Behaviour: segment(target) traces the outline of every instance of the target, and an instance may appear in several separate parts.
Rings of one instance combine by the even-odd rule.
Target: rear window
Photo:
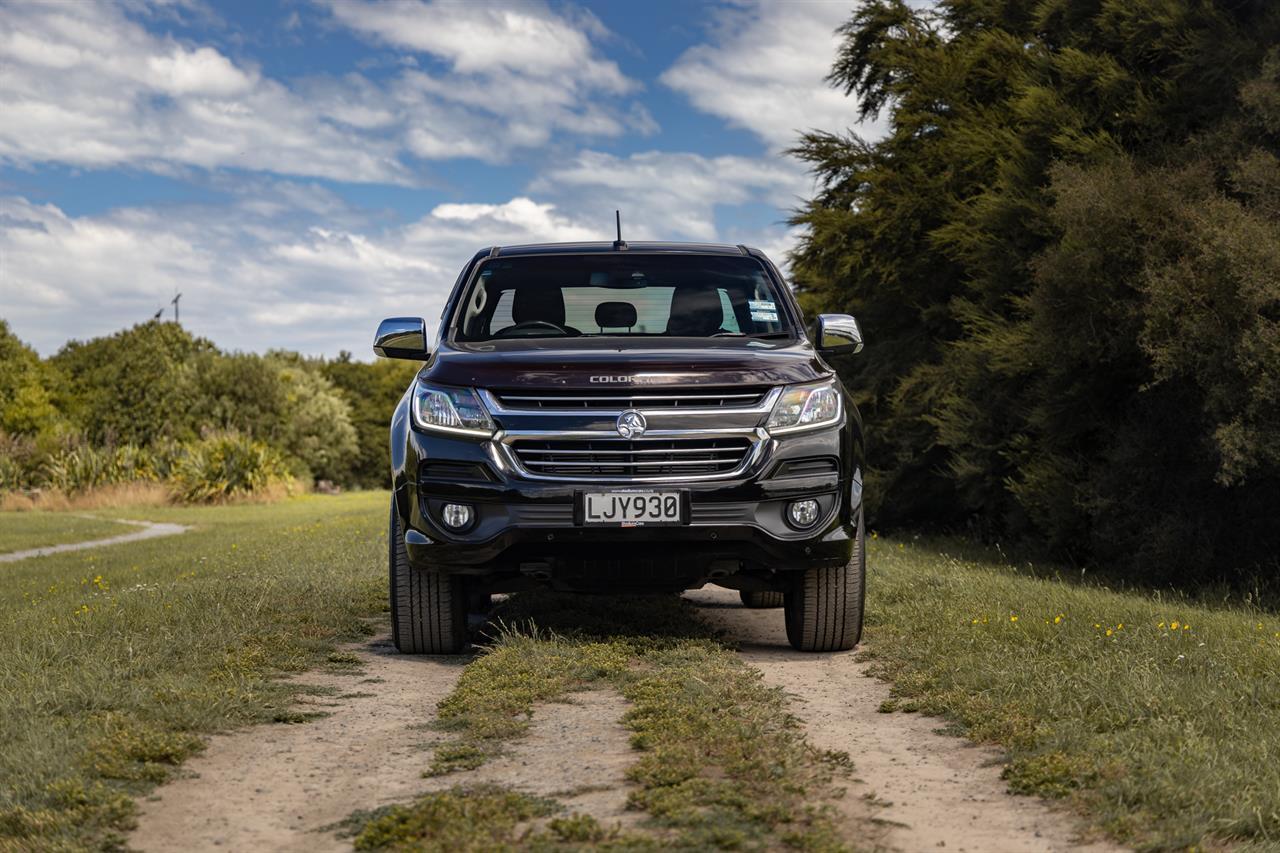
[[[756,258],[743,257],[619,254],[495,258],[484,262],[470,285],[457,316],[456,339],[471,342],[510,338],[605,336],[711,337],[720,336],[791,337],[786,315],[772,280]]]

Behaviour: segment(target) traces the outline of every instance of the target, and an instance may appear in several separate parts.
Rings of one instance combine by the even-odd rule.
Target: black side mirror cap
[[[863,338],[858,322],[853,316],[841,314],[823,314],[818,317],[816,347],[823,355],[836,355],[861,352],[863,346]]]
[[[399,317],[384,319],[379,325],[373,345],[374,354],[382,357],[418,360],[426,360],[430,354],[424,318]]]

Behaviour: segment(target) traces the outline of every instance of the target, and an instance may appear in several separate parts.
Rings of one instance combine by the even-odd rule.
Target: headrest
[[[633,328],[637,321],[637,312],[635,307],[632,303],[612,301],[600,303],[595,310],[595,322],[601,329],[612,328]]]
[[[704,286],[687,285],[675,288],[673,295],[667,329],[667,335],[680,336],[705,337],[713,334],[720,329],[724,319],[724,311],[719,294],[716,289]]]
[[[534,285],[516,288],[512,306],[512,320],[517,324],[538,321],[550,322],[563,326],[565,322],[565,304],[561,288],[554,286]]]

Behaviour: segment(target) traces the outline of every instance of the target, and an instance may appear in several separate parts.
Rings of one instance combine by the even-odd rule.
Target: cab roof
[[[578,242],[531,244],[493,247],[479,254],[491,257],[556,254],[586,254],[624,252],[696,254],[707,255],[744,255],[759,256],[759,250],[740,245],[674,242],[632,242],[619,244],[603,242]]]

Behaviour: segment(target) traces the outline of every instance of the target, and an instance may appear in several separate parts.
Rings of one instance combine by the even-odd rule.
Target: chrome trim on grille
[[[784,389],[776,386],[760,391],[742,392],[730,391],[703,399],[749,399],[751,404],[699,408],[679,406],[645,407],[644,402],[701,397],[685,388],[666,395],[654,388],[635,389],[641,394],[607,393],[589,398],[634,403],[624,408],[610,409],[590,407],[516,408],[505,406],[499,395],[487,389],[475,389],[500,427],[485,448],[496,469],[523,479],[572,483],[647,484],[675,484],[734,478],[759,465],[774,441],[762,426]],[[629,440],[619,438],[613,420],[629,409],[642,412],[650,425],[641,439]],[[526,458],[517,453],[516,444],[526,441],[599,442],[607,449],[565,447],[555,450],[525,448]],[[553,416],[587,427],[555,430],[522,428],[537,425],[523,418]],[[679,447],[679,442],[713,439],[747,439],[745,448]],[[736,464],[730,470],[677,473],[676,469],[712,465],[731,450]],[[535,389],[526,394],[515,390],[504,398],[508,401],[542,399]],[[590,469],[620,468],[630,469],[631,474],[589,473]],[[718,451],[708,458],[686,462],[676,457],[687,454],[707,455],[710,450]],[[552,453],[557,460],[555,474],[536,470],[551,465]],[[670,448],[652,447],[652,442],[673,441]],[[604,462],[614,451],[622,462]],[[666,457],[649,461],[640,457],[648,455]],[[610,442],[619,445],[616,451],[606,447]],[[635,450],[620,447],[631,441]],[[580,474],[568,471],[579,468],[584,469]],[[723,425],[699,427],[700,423]],[[540,464],[539,455],[549,461]]]
[[[737,464],[728,470],[685,474],[667,473],[642,473],[645,467],[669,468],[713,464],[710,460],[692,460],[687,463],[678,459],[646,461],[612,462],[596,459],[580,462],[568,460],[554,462],[561,472],[543,473],[530,468],[541,467],[537,461],[522,457],[515,444],[520,440],[543,441],[594,441],[602,443],[633,443],[601,431],[578,431],[556,432],[525,430],[499,433],[490,446],[490,454],[502,468],[530,480],[582,483],[679,483],[726,479],[740,476],[758,463],[771,440],[762,428],[750,429],[658,430],[649,432],[636,442],[698,440],[719,438],[748,440],[744,448],[675,448],[666,449],[642,447],[634,451],[621,448],[584,451],[597,457],[615,455],[624,458],[651,450],[655,453],[714,453],[718,457],[731,451]],[[635,470],[633,474],[570,474],[562,472],[565,468],[612,468],[625,466]],[[559,455],[578,448],[567,448],[559,450],[528,448],[522,453]]]
[[[600,417],[615,417],[628,410],[640,411],[647,417],[729,414],[771,413],[784,388],[774,387],[761,392],[748,394],[686,395],[673,394],[605,395],[589,398],[562,398],[567,399],[589,399],[616,400],[626,403],[634,400],[634,404],[611,407],[583,407],[523,408],[505,405],[504,400],[545,399],[533,393],[527,395],[500,395],[488,389],[476,389],[489,413],[497,418],[503,415],[530,416],[571,416],[576,414]],[[742,405],[697,407],[645,405],[645,403],[678,398],[713,400],[740,397],[758,402]]]

